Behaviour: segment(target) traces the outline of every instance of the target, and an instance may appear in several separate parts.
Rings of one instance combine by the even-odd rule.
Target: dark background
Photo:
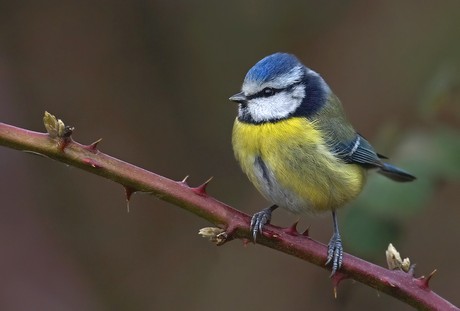
[[[209,192],[218,199],[252,214],[268,205],[241,173],[231,150],[231,130],[237,107],[227,99],[238,91],[247,70],[262,57],[277,51],[291,52],[324,77],[343,102],[350,121],[384,154],[419,177],[413,184],[394,184],[373,173],[361,198],[339,213],[345,251],[385,266],[384,250],[390,241],[417,266],[417,276],[439,269],[431,285],[441,295],[459,306],[459,258],[460,112],[460,3],[456,1],[328,1],[106,1],[0,1],[0,122],[44,132],[42,117],[45,109],[77,128],[73,139],[86,144],[102,137],[101,151],[178,181],[188,174],[194,186],[214,175]],[[196,234],[208,222],[145,194],[135,194],[127,214],[122,186],[60,163],[1,147],[0,152],[0,309],[5,310],[328,310],[409,310],[408,306],[359,283],[344,281],[334,299],[328,271],[263,247],[233,242],[217,248]],[[301,230],[309,226],[312,237],[326,243],[331,236],[332,225],[329,215],[320,218],[302,217]],[[275,212],[273,223],[287,226],[298,218],[283,211]]]

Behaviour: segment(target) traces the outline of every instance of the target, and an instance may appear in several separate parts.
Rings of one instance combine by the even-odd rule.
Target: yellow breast
[[[232,141],[235,155],[243,170],[248,176],[251,181],[266,198],[277,205],[287,208],[295,212],[320,212],[338,208],[355,198],[361,192],[365,177],[365,170],[358,165],[346,164],[331,153],[327,147],[320,132],[315,128],[315,124],[304,118],[292,118],[274,123],[254,124],[243,123],[236,120],[234,124]]]

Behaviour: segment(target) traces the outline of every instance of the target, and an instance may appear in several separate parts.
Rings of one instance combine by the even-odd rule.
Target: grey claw
[[[263,227],[265,224],[266,223],[265,218],[262,218],[260,222],[258,224],[258,231],[261,235],[262,233]]]
[[[264,225],[269,223],[271,219],[272,208],[268,208],[254,214],[251,220],[250,229],[252,233],[254,243],[256,242],[257,236],[258,234],[262,234]]]
[[[326,265],[328,265],[332,262],[332,271],[330,276],[332,277],[341,267],[343,262],[343,249],[340,236],[339,234],[334,234],[331,239],[328,245],[328,249]]]

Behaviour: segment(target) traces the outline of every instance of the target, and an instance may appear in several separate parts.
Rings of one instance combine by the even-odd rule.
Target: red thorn
[[[301,234],[304,236],[309,237],[309,234],[310,226]]]
[[[205,182],[201,185],[197,187],[193,188],[192,189],[193,192],[198,195],[203,196],[207,196],[206,189],[209,183],[212,179],[214,177],[211,177]]]
[[[423,276],[418,279],[420,283],[420,287],[424,288],[425,289],[429,289],[429,283],[430,281],[437,271],[437,269],[434,269],[428,276],[428,277]]]
[[[87,150],[93,153],[97,153],[98,151],[97,147],[98,145],[102,140],[102,138],[99,139],[89,145],[83,147]]]
[[[425,282],[427,287],[429,287],[429,283],[430,281],[437,271],[437,269],[434,269],[428,276],[425,280],[426,280]]]
[[[294,224],[289,227],[282,229],[282,231],[290,235],[295,236],[299,234],[297,230],[297,226],[299,221],[298,219]]]
[[[130,187],[126,186],[124,186],[126,199],[127,212],[129,213],[130,209],[130,207],[129,205],[132,194],[136,192],[136,190]]]
[[[245,247],[251,243],[251,240],[247,239],[248,238],[243,238],[242,240],[244,248]]]
[[[135,191],[133,188],[126,186],[123,187],[125,188],[126,200],[130,201],[128,200],[130,200],[132,195]]]
[[[334,298],[337,298],[337,289],[339,284],[344,280],[350,277],[344,273],[337,271],[331,278],[333,284]]]
[[[83,161],[85,164],[89,165],[94,168],[101,168],[102,166],[94,160],[90,158],[84,158]]]

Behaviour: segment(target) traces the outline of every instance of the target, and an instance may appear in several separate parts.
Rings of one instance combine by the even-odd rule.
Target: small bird
[[[232,141],[235,156],[244,172],[259,191],[273,205],[253,215],[250,226],[255,243],[258,234],[262,234],[263,227],[270,222],[272,212],[280,206],[294,213],[318,214],[325,212],[332,212],[333,224],[333,234],[328,245],[326,266],[331,264],[332,276],[340,269],[343,259],[343,249],[337,221],[336,211],[357,197],[365,184],[367,171],[371,169],[397,182],[407,182],[416,179],[412,175],[392,165],[382,161],[385,157],[375,152],[369,142],[359,134],[355,130],[346,118],[341,103],[320,75],[302,64],[295,56],[287,53],[275,53],[264,58],[255,64],[247,73],[240,92],[230,97],[231,101],[238,103],[238,114],[234,123]]]

